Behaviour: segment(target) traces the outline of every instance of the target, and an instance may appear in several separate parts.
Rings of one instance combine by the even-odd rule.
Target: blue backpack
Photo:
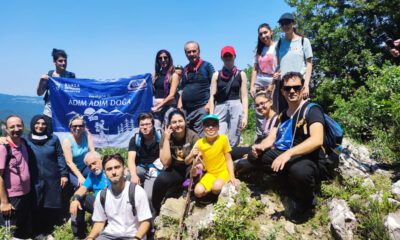
[[[339,146],[341,145],[343,138],[343,131],[340,125],[333,119],[328,115],[324,113],[325,126],[324,143],[324,149],[328,154],[330,153]],[[307,114],[311,107],[316,106],[321,109],[322,113],[323,112],[322,107],[315,103],[309,103],[304,111],[303,118],[305,120]]]

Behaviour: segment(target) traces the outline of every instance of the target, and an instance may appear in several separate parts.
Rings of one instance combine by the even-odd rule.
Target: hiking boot
[[[289,208],[285,213],[285,218],[295,224],[301,224],[306,222],[311,218],[314,216],[315,212],[314,213],[316,202],[316,198],[314,198],[312,203],[310,204],[306,204],[297,202],[293,200],[290,200],[289,204]]]

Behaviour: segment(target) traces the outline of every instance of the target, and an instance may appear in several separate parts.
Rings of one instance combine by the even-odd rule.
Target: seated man
[[[113,154],[104,158],[103,162],[103,166],[105,173],[112,186],[101,191],[96,197],[93,216],[94,225],[89,235],[86,239],[91,240],[95,239],[99,240],[126,239],[141,239],[145,237],[150,227],[150,220],[152,217],[150,210],[149,203],[145,192],[142,187],[131,182],[125,181],[124,174],[124,159],[118,154]]]
[[[154,119],[151,113],[141,113],[138,118],[139,132],[132,137],[129,144],[128,153],[128,159],[127,163],[131,175],[130,179],[132,183],[138,184],[143,186],[151,203],[151,199],[154,182],[159,173],[159,166],[154,165],[155,160],[159,159],[159,144],[161,137],[161,135],[159,131],[154,128]]]
[[[85,155],[84,161],[91,171],[88,175],[84,183],[80,186],[71,199],[70,207],[70,211],[72,218],[71,222],[71,226],[74,236],[75,237],[81,239],[85,238],[86,227],[85,220],[85,211],[93,214],[93,206],[94,200],[99,191],[109,186],[109,182],[106,177],[103,171],[102,165],[101,156],[98,152],[92,151]],[[93,191],[94,195],[86,194],[89,191]]]
[[[281,90],[288,104],[288,108],[282,113],[268,136],[261,143],[253,145],[248,157],[249,161],[260,166],[267,167],[278,174],[288,187],[287,191],[291,200],[292,206],[287,217],[293,222],[298,223],[306,221],[315,205],[315,194],[318,189],[320,182],[320,170],[326,157],[322,149],[324,137],[324,128],[325,122],[323,113],[319,107],[311,107],[303,120],[304,112],[309,102],[303,100],[304,78],[300,73],[294,72],[289,72],[282,78],[283,86]]]
[[[197,141],[189,157],[184,161],[188,164],[191,163],[198,154],[201,154],[204,163],[204,167],[206,174],[201,178],[199,183],[195,187],[194,192],[196,197],[200,198],[204,197],[211,192],[214,196],[218,196],[223,186],[229,181],[236,186],[238,181],[234,176],[233,162],[230,154],[231,150],[227,136],[223,134],[219,135],[219,120],[217,116],[213,114],[208,114],[203,117],[202,120],[203,129],[205,136]],[[197,165],[200,163],[192,163]]]

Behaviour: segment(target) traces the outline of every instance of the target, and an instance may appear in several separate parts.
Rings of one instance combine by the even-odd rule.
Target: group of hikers
[[[326,123],[324,113],[319,106],[308,101],[313,56],[310,41],[296,31],[296,20],[292,14],[284,13],[278,21],[285,35],[276,42],[272,39],[272,28],[267,24],[261,24],[258,28],[258,40],[255,53],[254,66],[249,85],[246,74],[235,66],[236,51],[231,45],[221,49],[223,68],[216,72],[212,64],[200,58],[200,45],[194,41],[187,42],[183,47],[189,63],[184,67],[174,65],[171,54],[166,50],[159,50],[156,55],[153,79],[153,105],[151,112],[140,113],[137,120],[139,130],[129,141],[127,160],[119,154],[103,156],[96,152],[90,132],[85,128],[85,119],[78,114],[69,121],[70,134],[60,142],[57,136],[53,135],[51,118],[52,114],[47,83],[50,77],[75,78],[75,74],[67,71],[67,54],[62,50],[54,49],[52,53],[55,69],[40,77],[37,95],[45,95],[45,109],[43,113],[32,118],[29,135],[23,137],[24,123],[18,115],[11,115],[5,119],[5,129],[8,135],[0,139],[0,190],[0,219],[2,226],[12,227],[13,237],[23,239],[29,238],[42,239],[49,238],[55,226],[60,225],[70,217],[75,239],[145,239],[151,229],[153,219],[159,215],[162,204],[167,198],[181,196],[189,184],[189,176],[197,176],[194,188],[194,197],[199,205],[215,202],[223,186],[229,182],[235,186],[239,184],[237,173],[255,171],[274,175],[284,188],[291,203],[291,212],[284,217],[295,223],[306,222],[316,204],[316,198],[321,180],[331,175],[331,162],[324,147],[325,127]],[[255,142],[249,147],[239,146],[243,129],[247,128],[248,116],[248,88],[255,103],[256,113]],[[86,236],[85,212],[91,212],[93,225],[90,232]],[[70,187],[74,192],[66,190]]]

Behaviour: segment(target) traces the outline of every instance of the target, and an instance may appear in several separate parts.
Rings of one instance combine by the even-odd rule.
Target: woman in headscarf
[[[27,138],[27,143],[33,154],[32,159],[30,159],[30,169],[31,179],[35,200],[33,215],[33,231],[35,236],[41,235],[45,236],[52,233],[55,225],[62,225],[62,190],[66,185],[68,181],[68,171],[60,143],[58,137],[52,134],[48,133],[47,128],[49,126],[48,119],[43,115],[37,115],[32,118],[30,125],[31,132]]]

